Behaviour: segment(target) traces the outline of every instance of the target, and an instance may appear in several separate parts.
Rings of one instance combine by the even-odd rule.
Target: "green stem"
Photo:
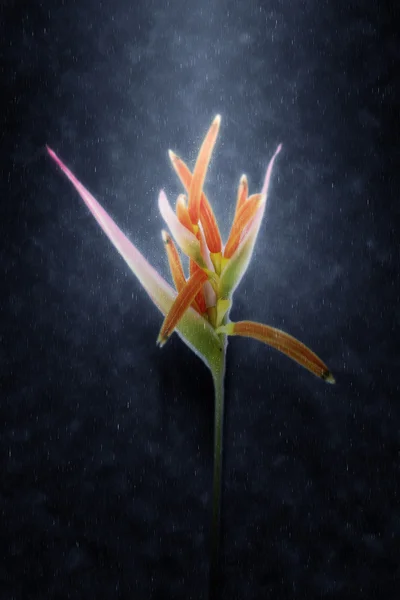
[[[213,373],[213,378],[215,398],[215,403],[214,410],[215,414],[214,429],[214,457],[213,480],[212,511],[210,559],[209,600],[215,600],[220,597],[218,593],[219,581],[219,553],[220,531],[221,495],[221,483],[223,440],[224,399],[225,352],[226,348],[225,335],[223,337],[223,344],[224,350],[220,363]]]

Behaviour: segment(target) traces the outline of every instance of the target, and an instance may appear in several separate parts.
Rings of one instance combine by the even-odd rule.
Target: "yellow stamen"
[[[215,144],[219,130],[221,118],[218,114],[215,118],[208,131],[200,149],[193,173],[189,194],[188,207],[189,213],[193,224],[197,224],[200,216],[200,209],[202,190],[207,170]]]
[[[217,329],[217,333],[225,333],[229,335],[235,335],[253,338],[265,343],[280,351],[317,376],[329,383],[335,383],[335,379],[325,363],[319,357],[300,341],[288,334],[278,329],[258,323],[250,321],[240,321],[242,322],[230,323]]]
[[[262,201],[262,194],[254,194],[248,198],[248,199],[240,208],[234,219],[228,240],[224,250],[224,258],[231,258],[238,246],[242,235],[245,229],[255,215]]]
[[[168,314],[166,315],[157,340],[158,345],[163,346],[170,336],[182,317],[193,301],[195,297],[207,279],[207,274],[199,268],[189,279],[184,286],[175,299]]]
[[[221,274],[224,270],[224,269],[229,262],[229,259],[223,256],[221,258]]]
[[[219,298],[217,302],[217,312],[216,327],[220,326],[227,313],[230,310],[232,303],[230,299]]]
[[[211,206],[203,191],[201,195],[200,218],[208,248],[210,252],[217,253],[221,252],[222,246],[222,242],[216,219]],[[176,154],[169,150],[169,156],[173,167],[187,192],[190,190],[192,179],[192,174],[186,164]]]
[[[216,306],[211,306],[213,307],[208,307],[207,310],[208,318],[210,323],[214,328],[216,327],[217,317],[217,311]]]
[[[221,252],[214,253],[210,252],[210,258],[214,267],[215,271],[217,275],[220,275],[221,271],[221,262],[222,256]]]

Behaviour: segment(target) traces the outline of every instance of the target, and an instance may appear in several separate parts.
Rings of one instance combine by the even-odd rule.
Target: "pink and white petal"
[[[183,225],[179,220],[176,214],[169,203],[165,193],[162,189],[159,194],[158,202],[161,215],[168,226],[175,240],[181,249],[187,256],[191,258],[202,268],[206,266],[201,253],[200,243],[196,236]]]
[[[282,148],[282,144],[279,144],[275,152],[268,165],[261,194],[265,196],[265,200],[266,199],[268,192],[271,176],[275,160],[277,156],[280,152]]]
[[[177,293],[159,274],[148,262],[133,244],[129,240],[98,202],[56,155],[54,151],[47,147],[48,153],[61,169],[71,182],[102,229],[123,258],[163,315],[168,313],[176,297]],[[204,362],[212,371],[220,353],[221,342],[210,324],[193,309],[189,308],[182,318],[177,328],[178,333],[182,339]]]
[[[167,313],[177,294],[173,289],[148,262],[133,244],[129,240],[98,202],[50,148],[47,148],[49,154],[69,179],[102,229],[136,276],[151,298],[163,314]]]
[[[253,245],[254,246],[261,224],[264,214],[267,201],[269,187],[273,168],[275,160],[282,148],[282,144],[279,144],[275,152],[268,165],[261,193],[262,197],[262,201],[260,207],[246,232],[241,241],[238,248],[239,249],[241,244],[245,244],[249,238],[254,238]]]
[[[282,147],[281,143],[276,150],[268,165],[262,190],[262,201],[259,208],[236,250],[227,263],[221,274],[220,283],[220,293],[222,298],[230,298],[246,271],[249,264],[265,210],[272,170],[275,160]]]

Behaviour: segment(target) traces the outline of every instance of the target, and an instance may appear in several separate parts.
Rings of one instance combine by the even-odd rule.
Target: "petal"
[[[335,379],[325,363],[313,352],[309,348],[292,336],[278,329],[266,325],[251,321],[240,321],[242,322],[230,323],[217,329],[217,333],[225,333],[229,335],[235,335],[253,338],[273,347],[283,353],[314,374],[329,383],[335,383]]]
[[[158,273],[128,239],[98,202],[76,178],[51,149],[47,146],[47,151],[72,183],[104,232],[121,255],[161,312],[165,315],[171,308],[177,296],[175,291]],[[177,327],[178,334],[194,353],[213,371],[220,362],[221,350],[221,341],[209,323],[194,310],[190,308],[184,314]]]
[[[227,243],[224,249],[224,258],[231,258],[238,247],[241,238],[247,230],[247,227],[254,217],[261,206],[262,198],[262,194],[254,194],[244,203],[240,207],[235,216]]]
[[[268,194],[268,192],[274,162],[277,156],[280,152],[282,148],[282,144],[279,144],[267,168],[267,170],[264,181],[263,187],[261,193],[265,198],[265,202]]]
[[[202,286],[195,296],[195,301],[200,310],[200,313],[203,314],[205,313],[207,309],[204,292],[203,287],[205,286]],[[189,259],[189,269],[190,277],[192,277],[197,271],[201,270],[195,262],[191,259]]]
[[[203,185],[215,143],[218,135],[221,119],[219,114],[215,118],[208,131],[200,149],[193,173],[189,194],[188,209],[193,224],[197,224],[200,216],[200,205]]]
[[[139,280],[161,312],[166,313],[174,299],[176,294],[172,288],[147,261],[143,256],[124,234],[92,195],[88,191],[76,178],[73,174],[50,148],[47,148],[48,152],[65,174],[74,186],[102,229],[124,259]]]
[[[221,252],[222,246],[222,242],[216,219],[211,206],[203,191],[201,196],[200,219],[209,250],[213,253],[217,253]],[[186,190],[189,191],[190,189],[192,179],[192,175],[189,169],[182,159],[179,158],[176,154],[169,150],[169,157],[174,168]]]
[[[226,263],[221,273],[220,286],[220,293],[222,298],[229,298],[233,293],[246,271],[251,258],[257,236],[265,209],[269,185],[274,162],[281,149],[282,145],[279,145],[272,158],[268,166],[262,190],[262,200],[248,230],[240,242],[236,250],[230,259]]]
[[[215,272],[213,263],[210,256],[206,242],[204,233],[201,226],[199,228],[199,232],[198,232],[200,243],[201,250],[203,258],[208,269],[210,273]],[[216,294],[214,290],[209,281],[206,281],[203,287],[204,294],[207,308],[215,306],[216,302]]]
[[[201,198],[200,215],[200,221],[203,228],[205,237],[209,251],[215,254],[221,253],[222,243],[221,237],[215,216],[211,206],[205,194],[203,193]]]
[[[207,274],[199,268],[190,278],[177,296],[170,310],[165,318],[158,337],[157,342],[160,346],[163,346],[184,314],[188,309],[203,285],[207,278]]]
[[[201,252],[200,243],[196,236],[183,225],[179,220],[177,216],[171,207],[165,193],[162,189],[159,195],[159,209],[173,236],[184,253],[195,261],[202,268],[206,266],[202,257]]]
[[[169,233],[162,229],[162,237],[166,251],[172,277],[177,291],[180,292],[186,283],[186,279],[183,268],[178,251]],[[205,305],[203,311],[195,299],[191,306],[201,315],[203,315],[205,311]],[[193,261],[190,262],[197,266]]]
[[[162,238],[164,242],[170,269],[171,273],[176,289],[178,292],[182,289],[186,282],[186,280],[181,261],[176,247],[170,235],[164,230],[162,230]]]
[[[189,231],[194,233],[193,230],[193,225],[191,222],[186,203],[186,198],[184,194],[180,194],[177,199],[176,206],[176,214],[178,219]]]
[[[236,206],[235,215],[236,216],[242,205],[246,202],[248,195],[248,183],[247,178],[245,174],[243,174],[240,180],[239,185],[237,196],[237,202]]]

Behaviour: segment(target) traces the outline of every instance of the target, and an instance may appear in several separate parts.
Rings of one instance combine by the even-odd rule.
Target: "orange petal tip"
[[[176,160],[177,156],[170,148],[168,151],[168,153],[169,157],[172,163],[173,162]]]

